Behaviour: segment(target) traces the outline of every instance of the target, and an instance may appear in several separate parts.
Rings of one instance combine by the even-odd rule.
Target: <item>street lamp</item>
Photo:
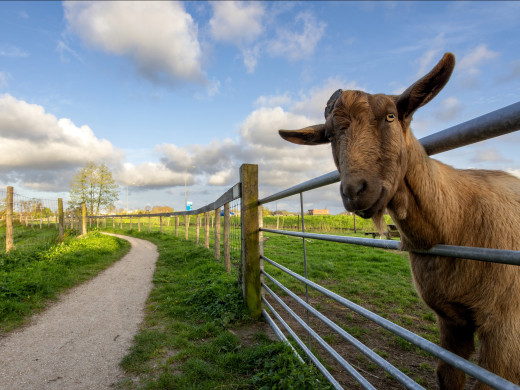
[[[186,166],[185,175],[185,204],[184,202],[185,208],[184,212],[185,211],[187,210],[187,178],[188,168],[195,168],[195,166],[191,165],[193,166]]]

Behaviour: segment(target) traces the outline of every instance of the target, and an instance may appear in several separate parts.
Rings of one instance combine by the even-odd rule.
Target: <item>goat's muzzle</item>
[[[384,207],[388,192],[386,188],[382,186],[379,180],[375,179],[370,180],[360,176],[352,176],[347,179],[341,181],[340,190],[341,195],[344,206],[348,211],[353,212],[363,218],[370,218]]]

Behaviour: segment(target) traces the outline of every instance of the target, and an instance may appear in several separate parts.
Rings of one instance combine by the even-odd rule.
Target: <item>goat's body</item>
[[[520,250],[520,179],[499,171],[469,170],[457,170],[428,157],[416,139],[409,133],[408,157],[409,163],[405,177],[388,209],[401,234],[404,246],[408,249],[420,249],[439,244]],[[520,283],[520,267],[486,262],[424,255],[410,253],[410,261],[416,288],[421,297],[436,313],[438,317],[442,346],[466,358],[470,356],[474,349],[473,343],[474,331],[478,333],[481,346],[479,365],[515,383],[520,381]],[[453,367],[440,363],[439,374],[442,388],[461,388],[466,380],[462,373],[454,373]],[[402,209],[403,203],[407,206],[405,213]]]
[[[399,95],[368,94],[360,91],[336,91],[328,101],[325,110],[325,123],[293,131],[281,130],[280,135],[288,141],[300,144],[313,145],[331,142],[334,160],[340,175],[340,194],[345,208],[364,218],[372,218],[379,227],[386,207],[389,211],[401,234],[403,250],[428,249],[438,244],[516,250],[520,250],[520,180],[503,172],[478,170],[457,170],[430,158],[409,129],[414,112],[435,97],[448,81],[455,65],[454,55],[446,53],[439,63],[427,74]],[[411,252],[410,259],[414,282],[421,298],[437,313],[441,345],[464,358],[469,358],[474,349],[474,333],[479,334],[479,365],[515,383],[520,385],[520,267],[480,261],[422,255]],[[464,373],[440,361],[436,372],[441,389],[460,390],[464,388],[466,377]],[[476,389],[487,389],[485,385],[477,382]]]

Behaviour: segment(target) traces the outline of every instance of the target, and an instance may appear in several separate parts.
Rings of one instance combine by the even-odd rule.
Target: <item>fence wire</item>
[[[58,238],[58,200],[27,197],[14,192],[13,197],[13,240],[15,249],[24,250],[44,246],[53,242]],[[0,252],[5,252],[6,246],[6,228],[7,192],[4,190],[0,190]]]

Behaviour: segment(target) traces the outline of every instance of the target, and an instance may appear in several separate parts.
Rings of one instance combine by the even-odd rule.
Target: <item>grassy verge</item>
[[[126,241],[94,232],[80,238],[69,236],[60,244],[43,241],[39,245],[35,245],[21,249],[16,249],[7,254],[0,254],[0,332],[8,331],[24,323],[30,315],[43,308],[61,292],[94,276],[121,257],[130,249],[130,244]]]
[[[236,274],[227,274],[221,262],[214,261],[212,252],[189,241],[156,232],[145,232],[127,231],[123,233],[151,241],[158,246],[159,256],[154,277],[155,286],[149,298],[146,315],[142,329],[135,339],[135,344],[122,363],[128,378],[120,383],[120,388],[135,389],[290,389],[328,389],[329,385],[319,376],[314,368],[301,366],[289,348],[278,342],[274,342],[266,335],[266,324],[251,321],[245,309]]]

